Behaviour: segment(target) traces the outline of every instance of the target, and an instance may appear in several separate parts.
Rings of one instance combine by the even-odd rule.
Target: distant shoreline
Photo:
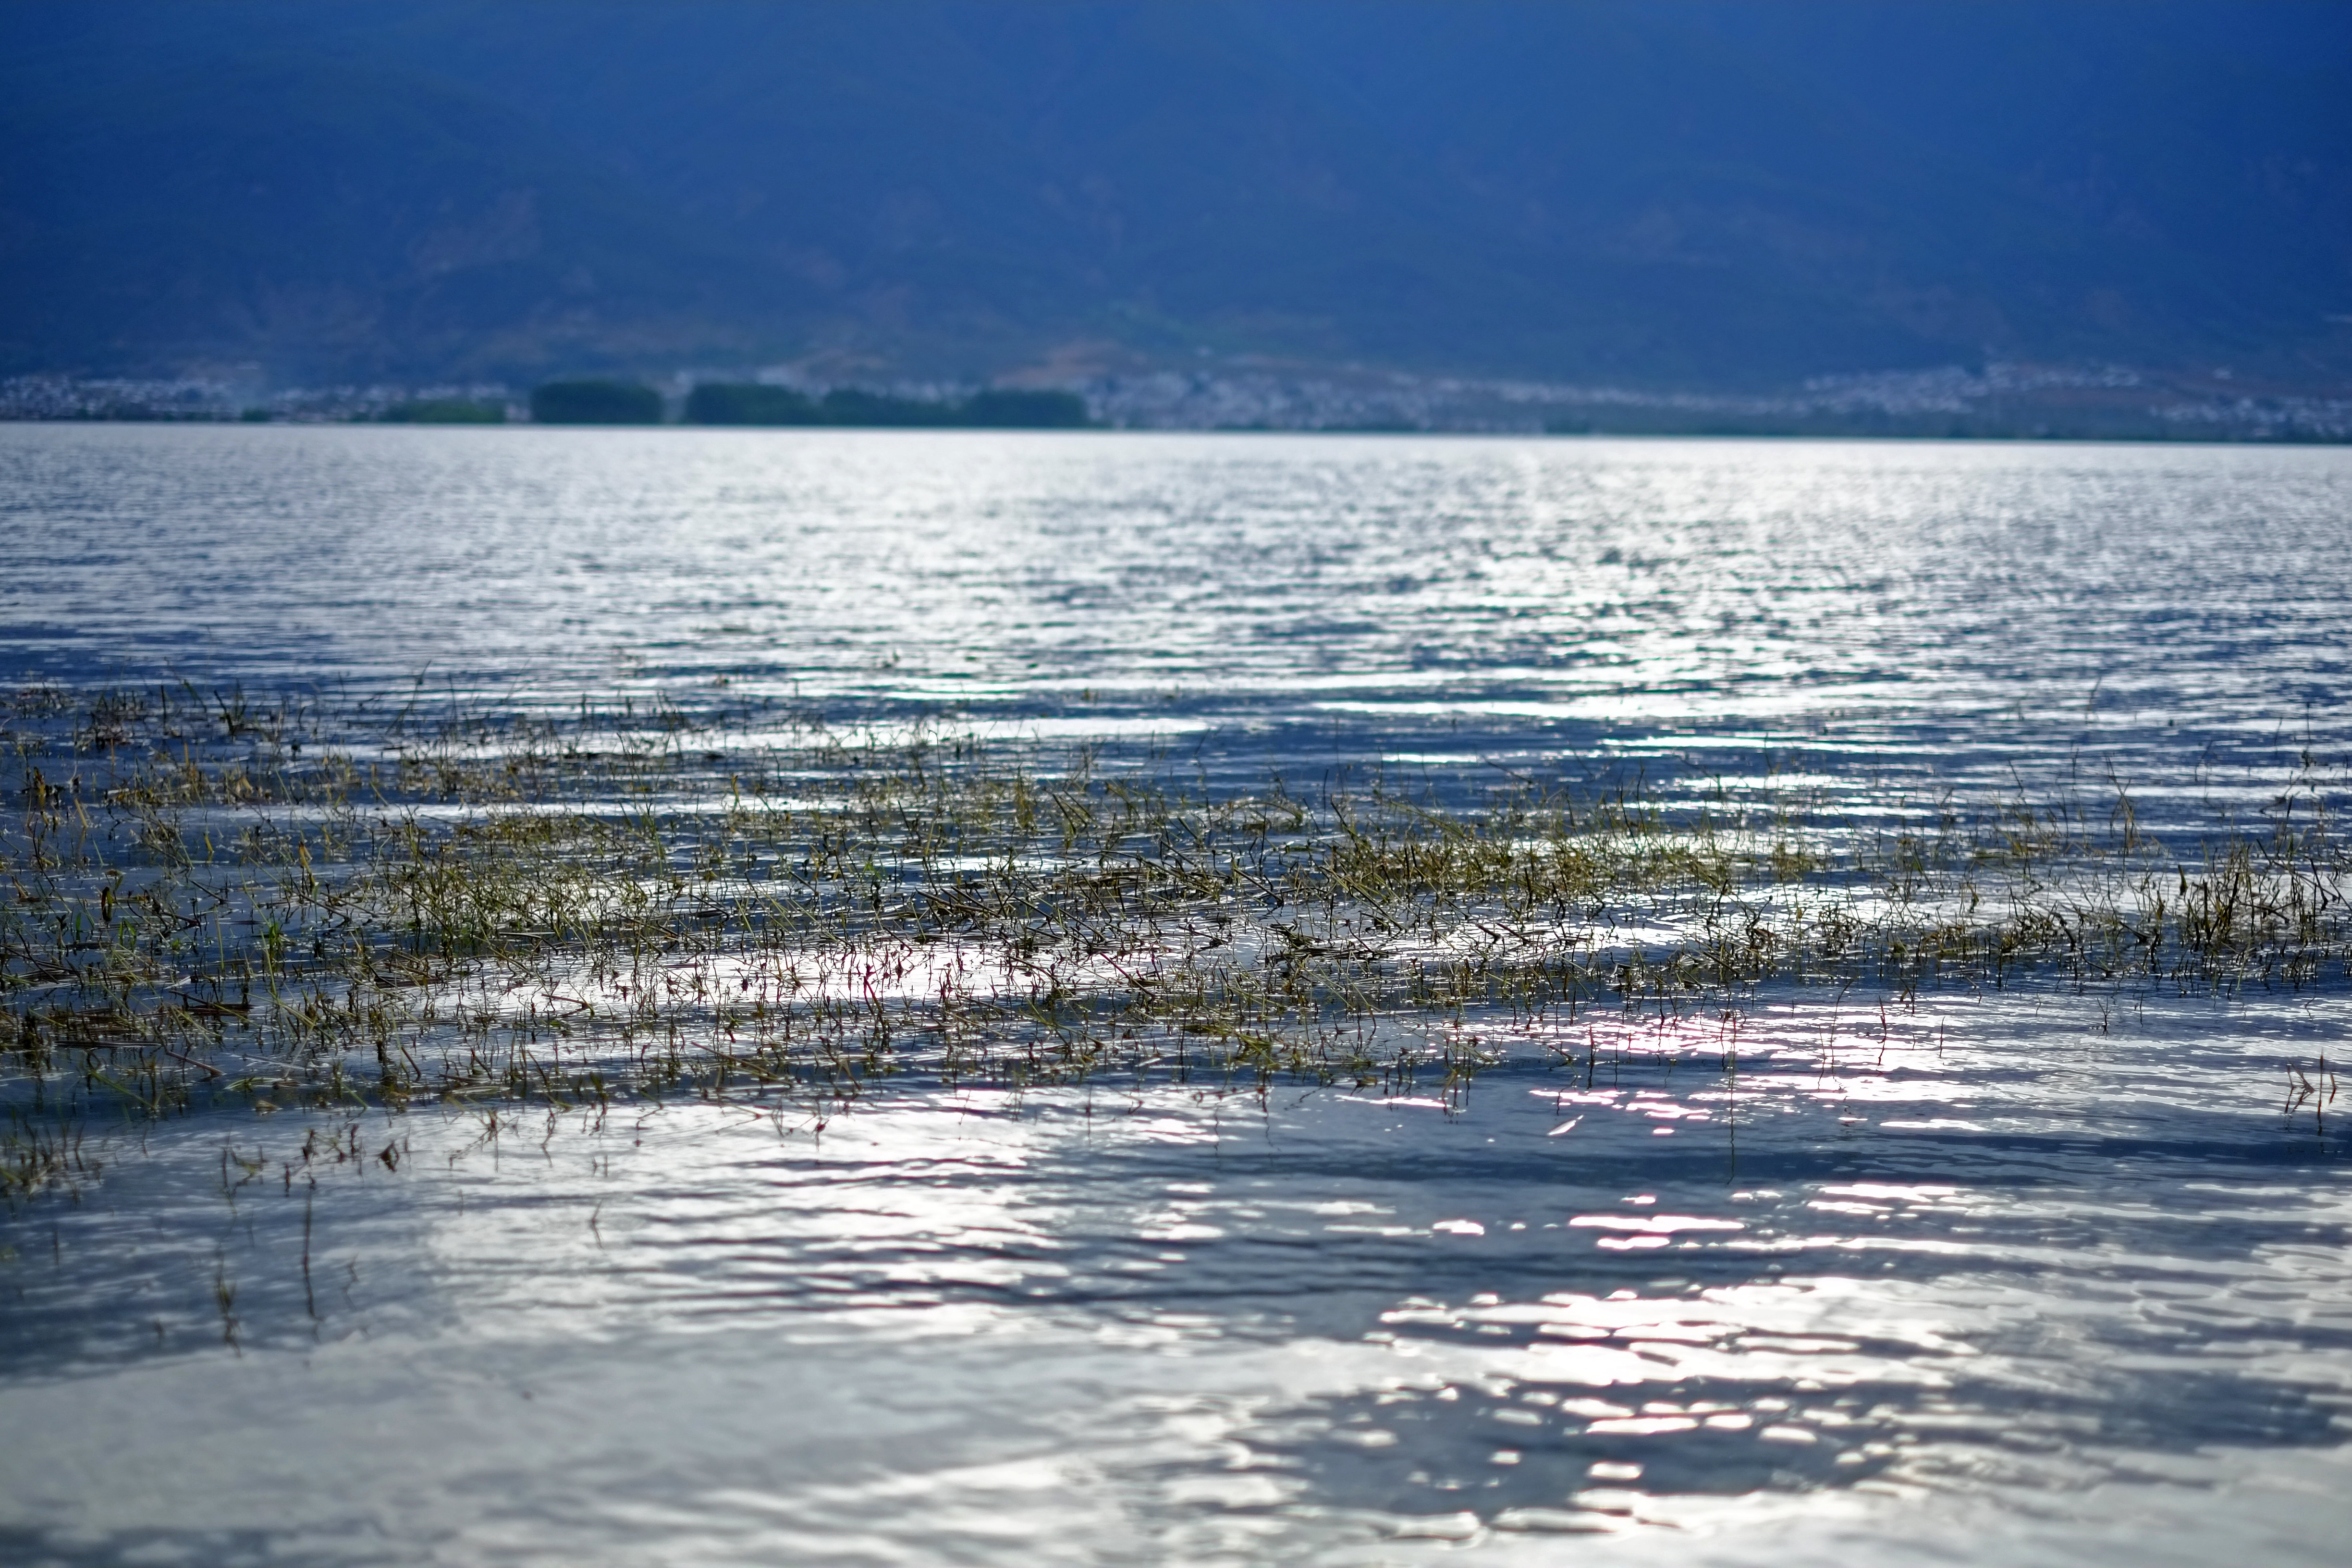
[[[887,386],[695,378],[689,374],[553,381],[525,390],[497,382],[277,387],[195,375],[157,379],[29,375],[0,380],[0,422],[517,425],[720,428],[1149,429],[1381,435],[1439,434],[1627,437],[2337,445],[2352,440],[2352,396],[2149,371],[1998,365],[1825,378],[1774,392],[1696,391],[1317,371],[1306,365],[1196,373],[1147,372],[1029,387],[908,382]]]
[[[1746,440],[1781,442],[1972,443],[1990,445],[2121,445],[2158,447],[2352,447],[2352,435],[2045,430],[1932,430],[1747,428],[1715,426],[1569,429],[1529,429],[1368,426],[1254,426],[1087,425],[1082,426],[906,425],[841,423],[794,425],[726,425],[665,422],[581,424],[520,420],[492,423],[292,418],[257,421],[219,414],[136,414],[114,415],[0,416],[0,426],[273,426],[309,429],[413,428],[452,430],[670,432],[684,434],[811,434],[827,432],[991,435],[1262,436],[1269,437],[1396,437],[1559,441]]]

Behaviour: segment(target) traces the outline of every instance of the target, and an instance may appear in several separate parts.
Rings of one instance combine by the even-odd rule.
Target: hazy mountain
[[[1259,4],[928,3],[11,4],[0,16],[0,369],[98,372],[250,360],[283,379],[539,374],[554,370],[751,365],[811,357],[837,374],[985,376],[1038,363],[1192,363],[1238,354],[1658,385],[1758,387],[1820,373],[2013,359],[2235,367],[2314,387],[2352,379],[2352,6],[2273,0],[2237,4],[1551,4],[1538,0],[1267,0]]]

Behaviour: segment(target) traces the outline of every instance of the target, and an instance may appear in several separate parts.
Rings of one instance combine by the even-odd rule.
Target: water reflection
[[[1765,994],[1737,1016],[1608,1018],[1541,1034],[1467,1014],[1497,1060],[1473,1085],[1255,1089],[1158,1078],[1024,1093],[899,1078],[847,1112],[751,1095],[723,1105],[205,1116],[162,1124],[89,1190],[0,1217],[0,1557],[28,1562],[1076,1563],[1549,1562],[1588,1550],[1631,1561],[2335,1562],[2352,1395],[2352,1201],[2332,1099],[2282,1111],[2281,1067],[2335,1048],[2352,1003],[2322,987],[2202,998],[2036,988],[1897,997]],[[917,723],[1173,747],[1212,784],[1338,767],[1655,770],[1699,789],[1775,783],[1864,821],[1892,801],[2126,784],[2151,826],[2258,811],[2346,747],[2352,468],[2341,453],[1723,444],[713,435],[0,429],[0,497],[20,552],[0,592],[4,678],[89,685],[166,670],[393,700],[418,674],[518,706],[672,700],[731,704],[722,759],[794,722],[896,734]]]
[[[1737,1066],[1744,1121],[1720,1116],[1734,1074],[1649,1032],[1593,1061],[1522,1051],[1452,1101],[1303,1090],[1264,1097],[1207,1085],[1016,1095],[906,1084],[820,1130],[773,1103],[680,1107],[622,1120],[550,1111],[487,1140],[482,1118],[436,1111],[362,1119],[348,1163],[290,1167],[291,1121],[236,1133],[257,1173],[223,1194],[215,1128],[180,1128],[81,1210],[55,1213],[51,1257],[16,1227],[10,1362],[0,1413],[20,1433],[56,1420],[148,1481],[94,1500],[47,1466],[9,1465],[0,1507],[67,1560],[110,1561],[180,1517],[227,1519],[216,1484],[295,1483],[318,1528],[269,1537],[299,1560],[363,1562],[429,1542],[465,1560],[625,1561],[650,1545],[715,1560],[1034,1562],[1042,1531],[1065,1561],[1357,1561],[1348,1553],[1631,1530],[1644,1521],[1717,1531],[1811,1498],[1989,1500],[2059,1515],[2103,1486],[2223,1482],[2237,1453],[2334,1448],[2352,1397],[2352,1207],[2326,1135],[2282,1125],[2268,1100],[2264,1032],[2210,1002],[2149,1008],[2141,1033],[2096,1035],[2095,1004],[2048,995],[1954,1013],[1908,1048],[1826,1073],[1830,1008],[1792,1005],[1747,1036]],[[187,1470],[177,1446],[228,1415],[247,1411],[235,1454]],[[351,1510],[391,1496],[413,1520],[360,1539]],[[2272,1561],[2323,1561],[2317,1533]]]
[[[1710,779],[1762,766],[1823,776],[1840,795],[1913,798],[2118,780],[2154,799],[2267,801],[2306,746],[2341,752],[2352,584],[2340,521],[2352,509],[2352,463],[2337,449],[866,433],[191,429],[17,426],[0,432],[0,502],[18,553],[0,594],[0,679],[149,680],[166,671],[271,691],[312,683],[396,700],[416,682],[520,705],[712,696],[848,726],[929,717],[1076,735],[1164,734],[1244,780],[1396,757],[1400,765],[1589,764],[1594,750]]]

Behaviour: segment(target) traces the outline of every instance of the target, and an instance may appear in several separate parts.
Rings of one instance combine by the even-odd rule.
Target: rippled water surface
[[[1465,1090],[1152,1082],[1013,1091],[903,1080],[830,1120],[700,1102],[509,1121],[428,1107],[342,1122],[315,1188],[287,1162],[319,1122],[214,1111],[154,1125],[77,1196],[33,1196],[0,1223],[0,1558],[30,1563],[2338,1563],[2352,1510],[2352,1184],[2329,1092],[2285,1111],[2289,1066],[2340,1057],[2351,996],[2339,972],[2309,984],[1765,993],[1740,1015],[1617,1023],[1568,1041],[1473,1016],[1497,1060]],[[540,709],[728,698],[744,750],[768,723],[1088,740],[1223,786],[1380,766],[1445,780],[1643,778],[1674,799],[1779,778],[1849,814],[2125,789],[2153,829],[2241,821],[2339,798],[2352,721],[2352,453],[2311,449],[1166,437],[0,426],[0,680],[77,691],[174,679],[353,708],[440,697]]]

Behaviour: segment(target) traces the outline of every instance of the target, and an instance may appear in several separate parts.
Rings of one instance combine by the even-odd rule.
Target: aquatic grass
[[[8,714],[11,807],[0,834],[0,1181],[13,1195],[86,1181],[98,1167],[88,1132],[226,1103],[261,1114],[416,1103],[601,1113],[617,1102],[719,1098],[821,1119],[896,1074],[1015,1087],[1166,1077],[1256,1089],[1285,1080],[1459,1092],[1507,1038],[1592,1053],[1596,1022],[1738,1010],[1790,989],[1914,1000],[1923,989],[2040,984],[2215,992],[2340,984],[2352,939],[2331,789],[2311,768],[2257,832],[2222,825],[2179,845],[2146,829],[2128,793],[1854,821],[1790,791],[1719,792],[1696,803],[1509,775],[1492,788],[1401,786],[1377,769],[1214,795],[1144,760],[1108,767],[1098,752],[918,734],[888,744],[776,721],[747,743],[740,717],[677,706],[517,715],[414,700],[386,715],[164,688],[152,693],[21,694]]]

